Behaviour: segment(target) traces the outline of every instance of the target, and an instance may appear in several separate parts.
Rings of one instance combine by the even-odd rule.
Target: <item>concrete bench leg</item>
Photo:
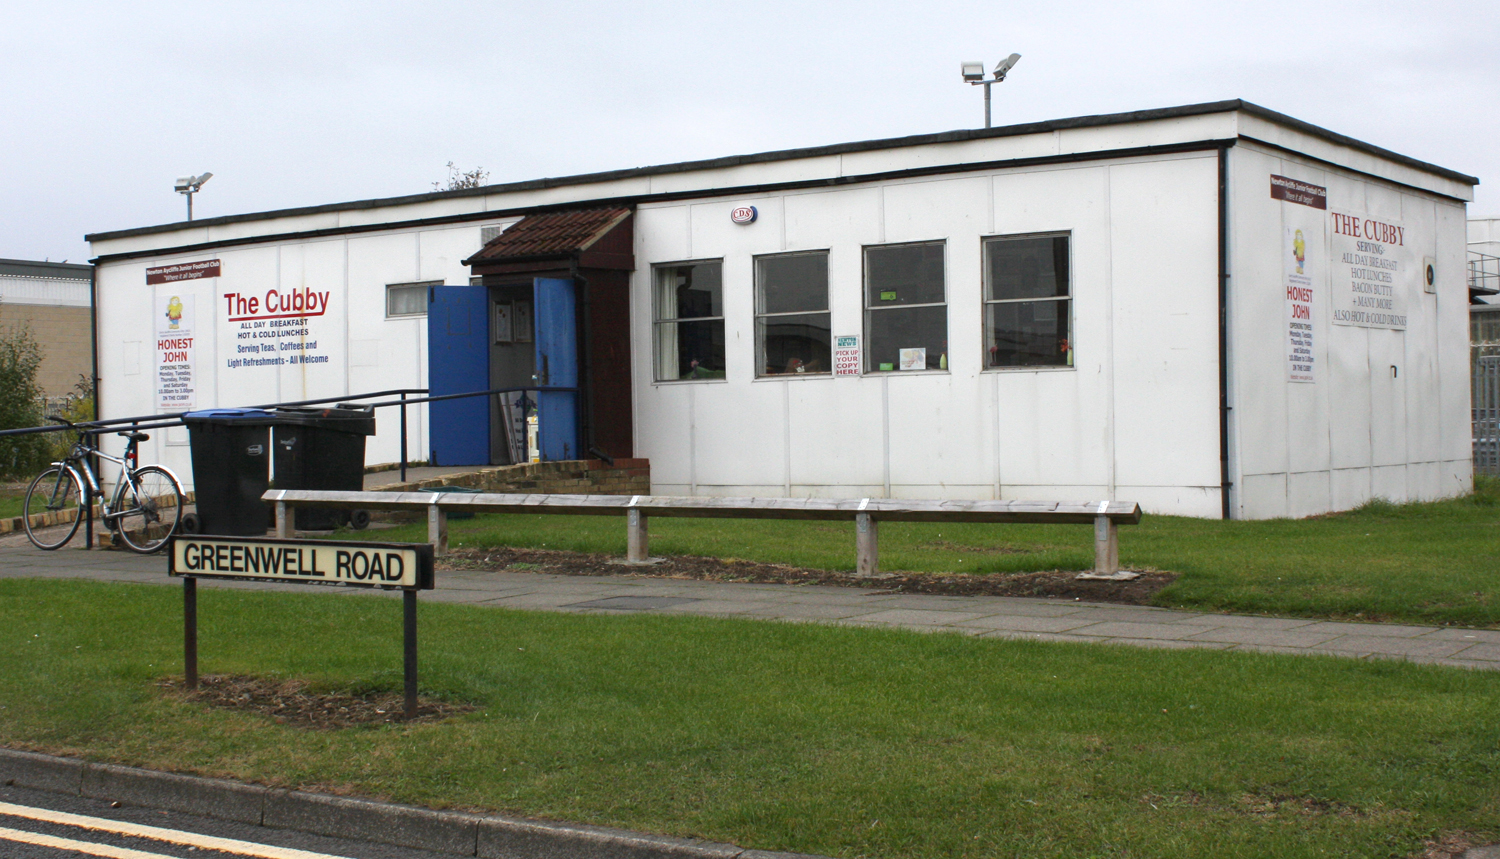
[[[644,512],[638,509],[628,509],[627,514],[627,561],[633,563],[645,563],[649,558],[649,541],[648,518]]]
[[[445,556],[448,552],[448,530],[446,513],[434,503],[428,507],[428,540],[433,545],[435,556]]]
[[[1114,520],[1107,516],[1096,516],[1095,521],[1095,554],[1094,575],[1113,576],[1119,572],[1118,527]]]
[[[869,513],[857,513],[855,522],[856,526],[856,576],[874,576],[878,570],[878,523]]]
[[[275,505],[275,535],[279,538],[293,538],[295,533],[295,508],[291,507],[284,502],[277,501]]]

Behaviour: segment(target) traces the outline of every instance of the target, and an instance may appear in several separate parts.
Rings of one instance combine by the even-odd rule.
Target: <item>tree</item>
[[[448,180],[445,188],[440,182],[432,182],[434,191],[450,191],[481,187],[486,183],[489,173],[481,167],[477,167],[469,171],[464,171],[457,167],[454,162],[450,161],[446,165],[448,172]]]
[[[26,323],[0,327],[0,429],[31,427],[43,424],[43,393],[36,380],[43,356],[43,350]],[[28,475],[41,469],[52,455],[52,440],[47,433],[0,437],[0,474],[17,476]]]

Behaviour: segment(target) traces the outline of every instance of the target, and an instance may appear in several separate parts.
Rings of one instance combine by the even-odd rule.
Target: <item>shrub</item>
[[[35,379],[43,357],[43,350],[26,324],[0,328],[0,430],[36,426],[43,424],[43,394]],[[51,458],[53,440],[48,433],[0,437],[0,474],[11,476],[28,476],[40,470]]]

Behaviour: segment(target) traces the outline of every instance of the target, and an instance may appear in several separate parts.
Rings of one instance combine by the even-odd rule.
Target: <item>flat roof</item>
[[[78,280],[88,280],[92,278],[93,267],[91,265],[60,262],[0,259],[0,275],[8,276]]]
[[[1412,158],[1238,99],[1114,114],[1082,116],[984,129],[970,129],[775,151],[482,186],[475,188],[291,208],[87,234],[84,240],[92,242],[171,232],[177,230],[352,210],[372,209],[441,200],[587,184],[633,178],[705,170],[859,152],[1044,133],[1058,130],[1106,126],[1238,111],[1402,165],[1471,186],[1479,184],[1478,178]]]

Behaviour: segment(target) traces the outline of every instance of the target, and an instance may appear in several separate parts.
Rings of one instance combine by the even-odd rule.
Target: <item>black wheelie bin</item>
[[[275,489],[358,491],[363,489],[366,438],[375,433],[374,407],[342,403],[333,408],[278,408],[273,411],[273,468]],[[363,529],[369,522],[368,511],[299,506],[296,511],[296,528],[300,530],[330,530],[346,524]]]
[[[261,497],[268,490],[270,454],[269,431],[274,419],[271,412],[259,409],[227,408],[190,412],[182,417],[188,428],[193,469],[196,513],[183,518],[185,532],[233,536],[264,536],[274,514]]]

